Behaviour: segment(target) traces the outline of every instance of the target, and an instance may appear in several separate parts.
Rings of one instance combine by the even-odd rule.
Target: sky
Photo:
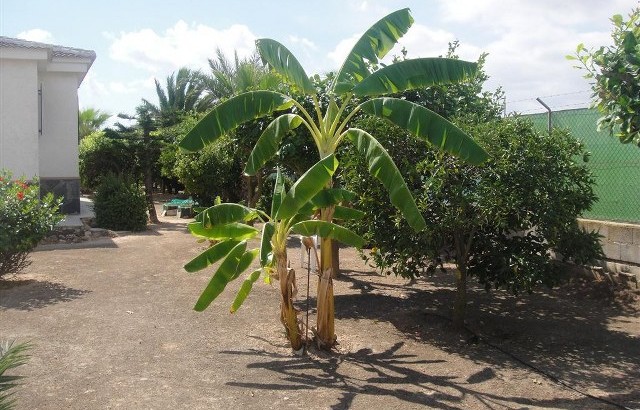
[[[611,15],[628,13],[640,3],[636,0],[333,0],[280,1],[248,0],[225,1],[211,0],[113,0],[109,1],[65,0],[0,0],[0,35],[96,51],[97,58],[79,89],[79,108],[96,108],[114,115],[121,113],[133,114],[142,98],[157,103],[154,78],[166,85],[166,77],[181,67],[208,70],[207,58],[214,58],[217,47],[231,58],[236,51],[241,58],[253,54],[255,39],[272,38],[282,43],[295,54],[309,75],[337,70],[354,43],[372,24],[390,12],[406,7],[410,7],[415,23],[390,55],[399,55],[403,46],[407,49],[409,58],[438,56],[446,54],[448,43],[457,40],[461,43],[458,53],[462,59],[474,61],[483,53],[488,53],[485,69],[490,78],[484,88],[491,91],[500,86],[506,93],[507,111],[525,113],[545,111],[535,100],[538,96],[554,110],[581,108],[589,105],[591,95],[589,83],[565,56],[574,52],[578,43],[584,43],[588,48],[611,44]]]

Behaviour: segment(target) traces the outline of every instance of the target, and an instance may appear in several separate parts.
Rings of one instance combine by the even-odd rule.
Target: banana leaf
[[[197,123],[178,144],[181,149],[190,152],[195,152],[246,122],[268,115],[274,112],[290,108],[293,104],[293,99],[283,94],[271,91],[252,91],[232,97],[216,106]]]
[[[436,84],[449,84],[463,81],[476,75],[478,64],[457,59],[445,58],[420,58],[401,61],[378,70],[362,80],[353,90],[353,94],[357,96],[373,96],[398,93],[408,90],[423,88]]]
[[[230,309],[230,313],[234,313],[239,309],[246,299],[251,291],[254,284],[260,276],[261,268],[250,273],[247,278],[243,282],[234,300]]]
[[[291,52],[283,44],[271,39],[260,39],[256,41],[256,46],[260,55],[265,62],[285,79],[286,82],[300,89],[304,94],[308,95],[315,94],[316,90],[312,83],[299,62]]]
[[[472,164],[478,165],[484,162],[488,157],[487,152],[468,135],[450,122],[434,112],[417,104],[404,100],[393,98],[384,97],[372,99],[363,103],[359,107],[365,112],[387,120],[407,130],[417,137],[429,142],[435,146]]]
[[[215,272],[212,278],[194,306],[194,310],[199,311],[205,310],[222,292],[235,275],[240,261],[244,254],[247,246],[246,242],[240,242],[231,250]]]
[[[317,235],[323,238],[330,239],[334,239],[346,244],[360,248],[365,244],[364,239],[352,231],[339,225],[324,221],[318,220],[309,220],[296,223],[292,227],[292,232],[305,236]]]
[[[359,153],[364,156],[368,164],[369,173],[380,180],[389,193],[391,203],[399,209],[409,224],[416,232],[426,228],[426,222],[417,207],[414,199],[397,167],[387,152],[375,138],[363,130],[353,128],[345,132],[346,136],[354,145]]]
[[[210,228],[203,227],[201,223],[197,222],[188,223],[188,229],[194,236],[206,239],[215,240],[220,240],[231,239],[240,241],[252,238],[259,232],[257,229],[245,224],[234,222],[221,225],[215,225]]]
[[[280,143],[287,132],[296,128],[303,122],[302,118],[295,114],[283,114],[272,121],[262,133],[252,151],[247,161],[244,171],[245,175],[254,175],[268,161],[275,156],[279,148]]]
[[[336,76],[332,88],[335,94],[339,95],[350,91],[354,86],[365,78],[370,75],[369,66],[370,63],[376,63],[386,55],[394,46],[397,42],[409,29],[413,23],[413,19],[408,8],[394,12],[384,17],[368,29],[355,44]]]
[[[200,213],[200,222],[204,228],[211,228],[212,226],[226,224],[234,222],[247,221],[257,217],[257,211],[242,205],[233,203],[222,203],[224,204],[215,205],[206,209]]]
[[[335,155],[331,154],[318,162],[314,165],[297,180],[285,196],[277,212],[276,219],[286,219],[294,217],[299,210],[330,182],[332,177],[338,166],[338,162]]]
[[[209,248],[184,265],[184,269],[188,272],[192,273],[204,269],[224,257],[236,246],[240,243],[239,241],[229,240],[218,243]]]

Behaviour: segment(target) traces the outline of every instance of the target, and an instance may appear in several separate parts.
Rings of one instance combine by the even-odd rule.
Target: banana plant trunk
[[[297,352],[302,350],[303,344],[301,335],[302,333],[297,320],[297,311],[293,304],[295,281],[295,271],[287,269],[287,257],[286,250],[275,253],[277,272],[280,284],[281,296],[280,306],[281,312],[280,317],[285,329],[286,335],[291,344],[292,349]]]
[[[334,318],[335,309],[334,304],[334,300],[333,279],[334,275],[333,268],[334,261],[333,254],[333,239],[321,238],[320,251],[320,264],[317,294],[317,316],[316,339],[319,348],[330,349],[334,345],[336,340]],[[321,220],[328,222],[332,221],[334,210],[333,206],[321,210]]]

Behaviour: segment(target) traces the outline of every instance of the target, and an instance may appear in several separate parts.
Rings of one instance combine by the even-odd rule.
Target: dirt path
[[[338,351],[331,354],[313,352],[307,357],[294,357],[286,346],[277,317],[278,293],[260,282],[239,313],[227,314],[232,295],[228,291],[204,313],[193,312],[192,306],[209,279],[210,272],[188,275],[181,266],[202,249],[185,231],[185,222],[170,217],[147,233],[117,237],[94,248],[37,251],[27,272],[0,285],[0,339],[31,340],[35,345],[30,362],[19,371],[27,377],[16,394],[19,409],[257,409],[284,408],[317,409],[425,409],[607,409],[616,407],[583,396],[538,373],[513,358],[520,358],[584,391],[633,408],[640,408],[640,327],[637,294],[597,292],[576,285],[551,292],[516,299],[500,292],[491,296],[477,290],[471,292],[469,327],[480,336],[454,334],[445,318],[454,290],[446,275],[408,286],[404,280],[377,276],[348,248],[340,251],[346,275],[336,283]],[[289,254],[301,284],[304,270],[298,268],[299,252]]]

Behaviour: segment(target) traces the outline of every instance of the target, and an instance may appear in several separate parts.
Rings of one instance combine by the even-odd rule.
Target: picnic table
[[[169,201],[163,204],[162,216],[170,216],[175,215],[179,218],[186,217],[191,217],[193,214],[193,207],[199,204],[191,198],[185,199],[174,198]]]

